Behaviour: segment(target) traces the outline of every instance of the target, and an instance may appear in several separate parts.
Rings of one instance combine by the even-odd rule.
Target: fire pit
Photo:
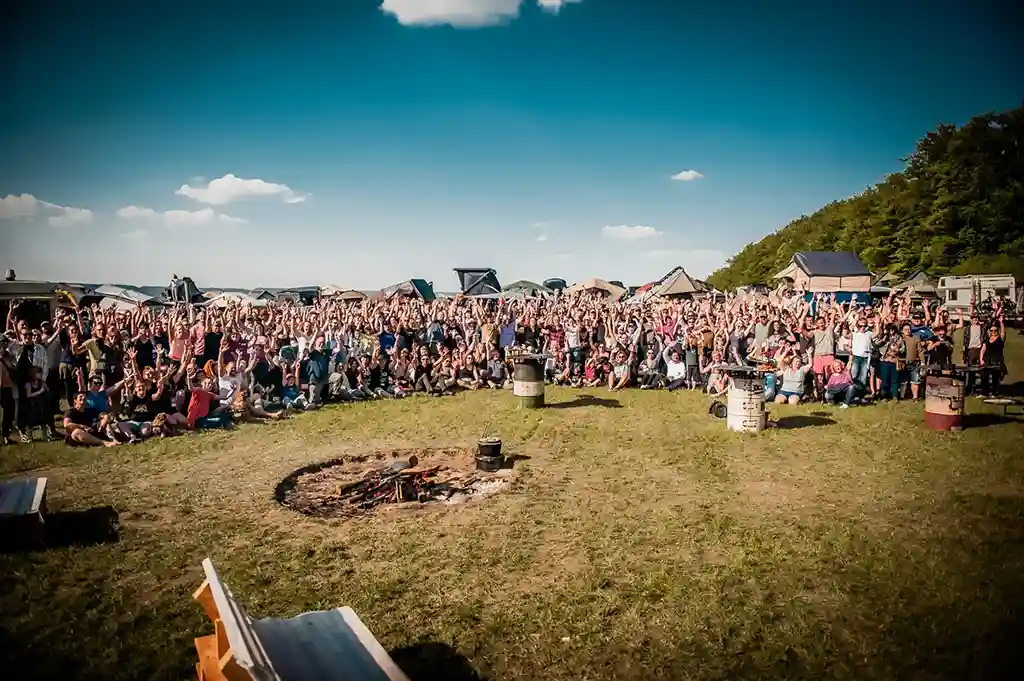
[[[440,448],[392,450],[334,459],[301,468],[282,480],[275,491],[276,500],[284,506],[313,517],[352,517],[399,506],[450,505],[488,496],[509,486],[515,474],[509,465],[492,472],[479,470],[477,450],[454,448]]]

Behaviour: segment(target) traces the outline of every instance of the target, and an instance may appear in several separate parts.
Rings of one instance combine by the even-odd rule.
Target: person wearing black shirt
[[[155,349],[158,350],[162,348],[165,355],[169,354],[170,350],[170,345],[168,336],[163,327],[162,323],[158,321],[154,323],[152,331],[152,341]]]
[[[136,355],[135,360],[138,367],[141,370],[147,367],[155,367],[156,346],[154,342],[154,338],[150,330],[144,322],[140,327],[139,334],[133,341],[131,347],[134,348]]]
[[[64,412],[63,425],[65,432],[65,442],[71,446],[114,446],[119,443],[112,441],[105,441],[98,436],[98,414],[86,408],[86,393],[80,391],[72,399],[71,406]]]
[[[204,349],[202,361],[203,365],[210,361],[216,362],[218,359],[223,338],[222,327],[220,321],[214,321],[211,329],[204,334]]]
[[[1000,383],[1006,372],[1004,352],[1006,332],[1003,316],[1001,314],[998,319],[998,326],[993,325],[989,327],[982,344],[980,356],[981,369],[981,395],[994,395],[998,393]]]
[[[943,367],[952,364],[952,360],[954,345],[952,340],[948,335],[944,326],[938,326],[934,328],[934,335],[932,339],[925,342],[925,347],[927,354],[928,365]]]
[[[400,324],[395,334],[395,347],[397,351],[408,350],[412,349],[412,342],[415,334],[404,326],[403,324]]]

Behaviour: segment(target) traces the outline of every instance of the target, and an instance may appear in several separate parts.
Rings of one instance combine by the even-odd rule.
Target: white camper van
[[[1015,278],[1011,275],[966,275],[941,277],[938,283],[938,294],[945,308],[949,310],[967,310],[970,306],[972,299],[978,304],[990,298],[1002,298],[1016,302],[1017,295]]]

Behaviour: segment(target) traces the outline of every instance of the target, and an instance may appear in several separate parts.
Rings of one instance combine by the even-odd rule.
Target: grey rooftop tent
[[[382,298],[387,299],[406,296],[419,298],[427,302],[435,301],[436,297],[432,284],[422,279],[410,279],[393,285],[381,290],[378,295]]]
[[[470,296],[500,294],[502,290],[494,269],[486,268],[454,268],[460,282],[461,292],[465,295]]]
[[[542,284],[526,280],[519,280],[503,288],[506,293],[521,293],[530,296],[535,296],[539,294],[544,294],[551,293],[552,289]]]

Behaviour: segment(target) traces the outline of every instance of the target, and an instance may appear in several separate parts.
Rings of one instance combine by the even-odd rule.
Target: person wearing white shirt
[[[871,362],[872,350],[872,344],[875,336],[876,330],[869,329],[865,318],[861,317],[856,321],[856,329],[852,334],[852,347],[850,363],[850,371],[853,381],[863,387],[868,386],[868,374]]]
[[[667,389],[672,391],[685,386],[687,370],[685,362],[681,356],[677,345],[673,344],[666,347],[662,354],[662,358],[666,366],[666,377],[668,382]]]

